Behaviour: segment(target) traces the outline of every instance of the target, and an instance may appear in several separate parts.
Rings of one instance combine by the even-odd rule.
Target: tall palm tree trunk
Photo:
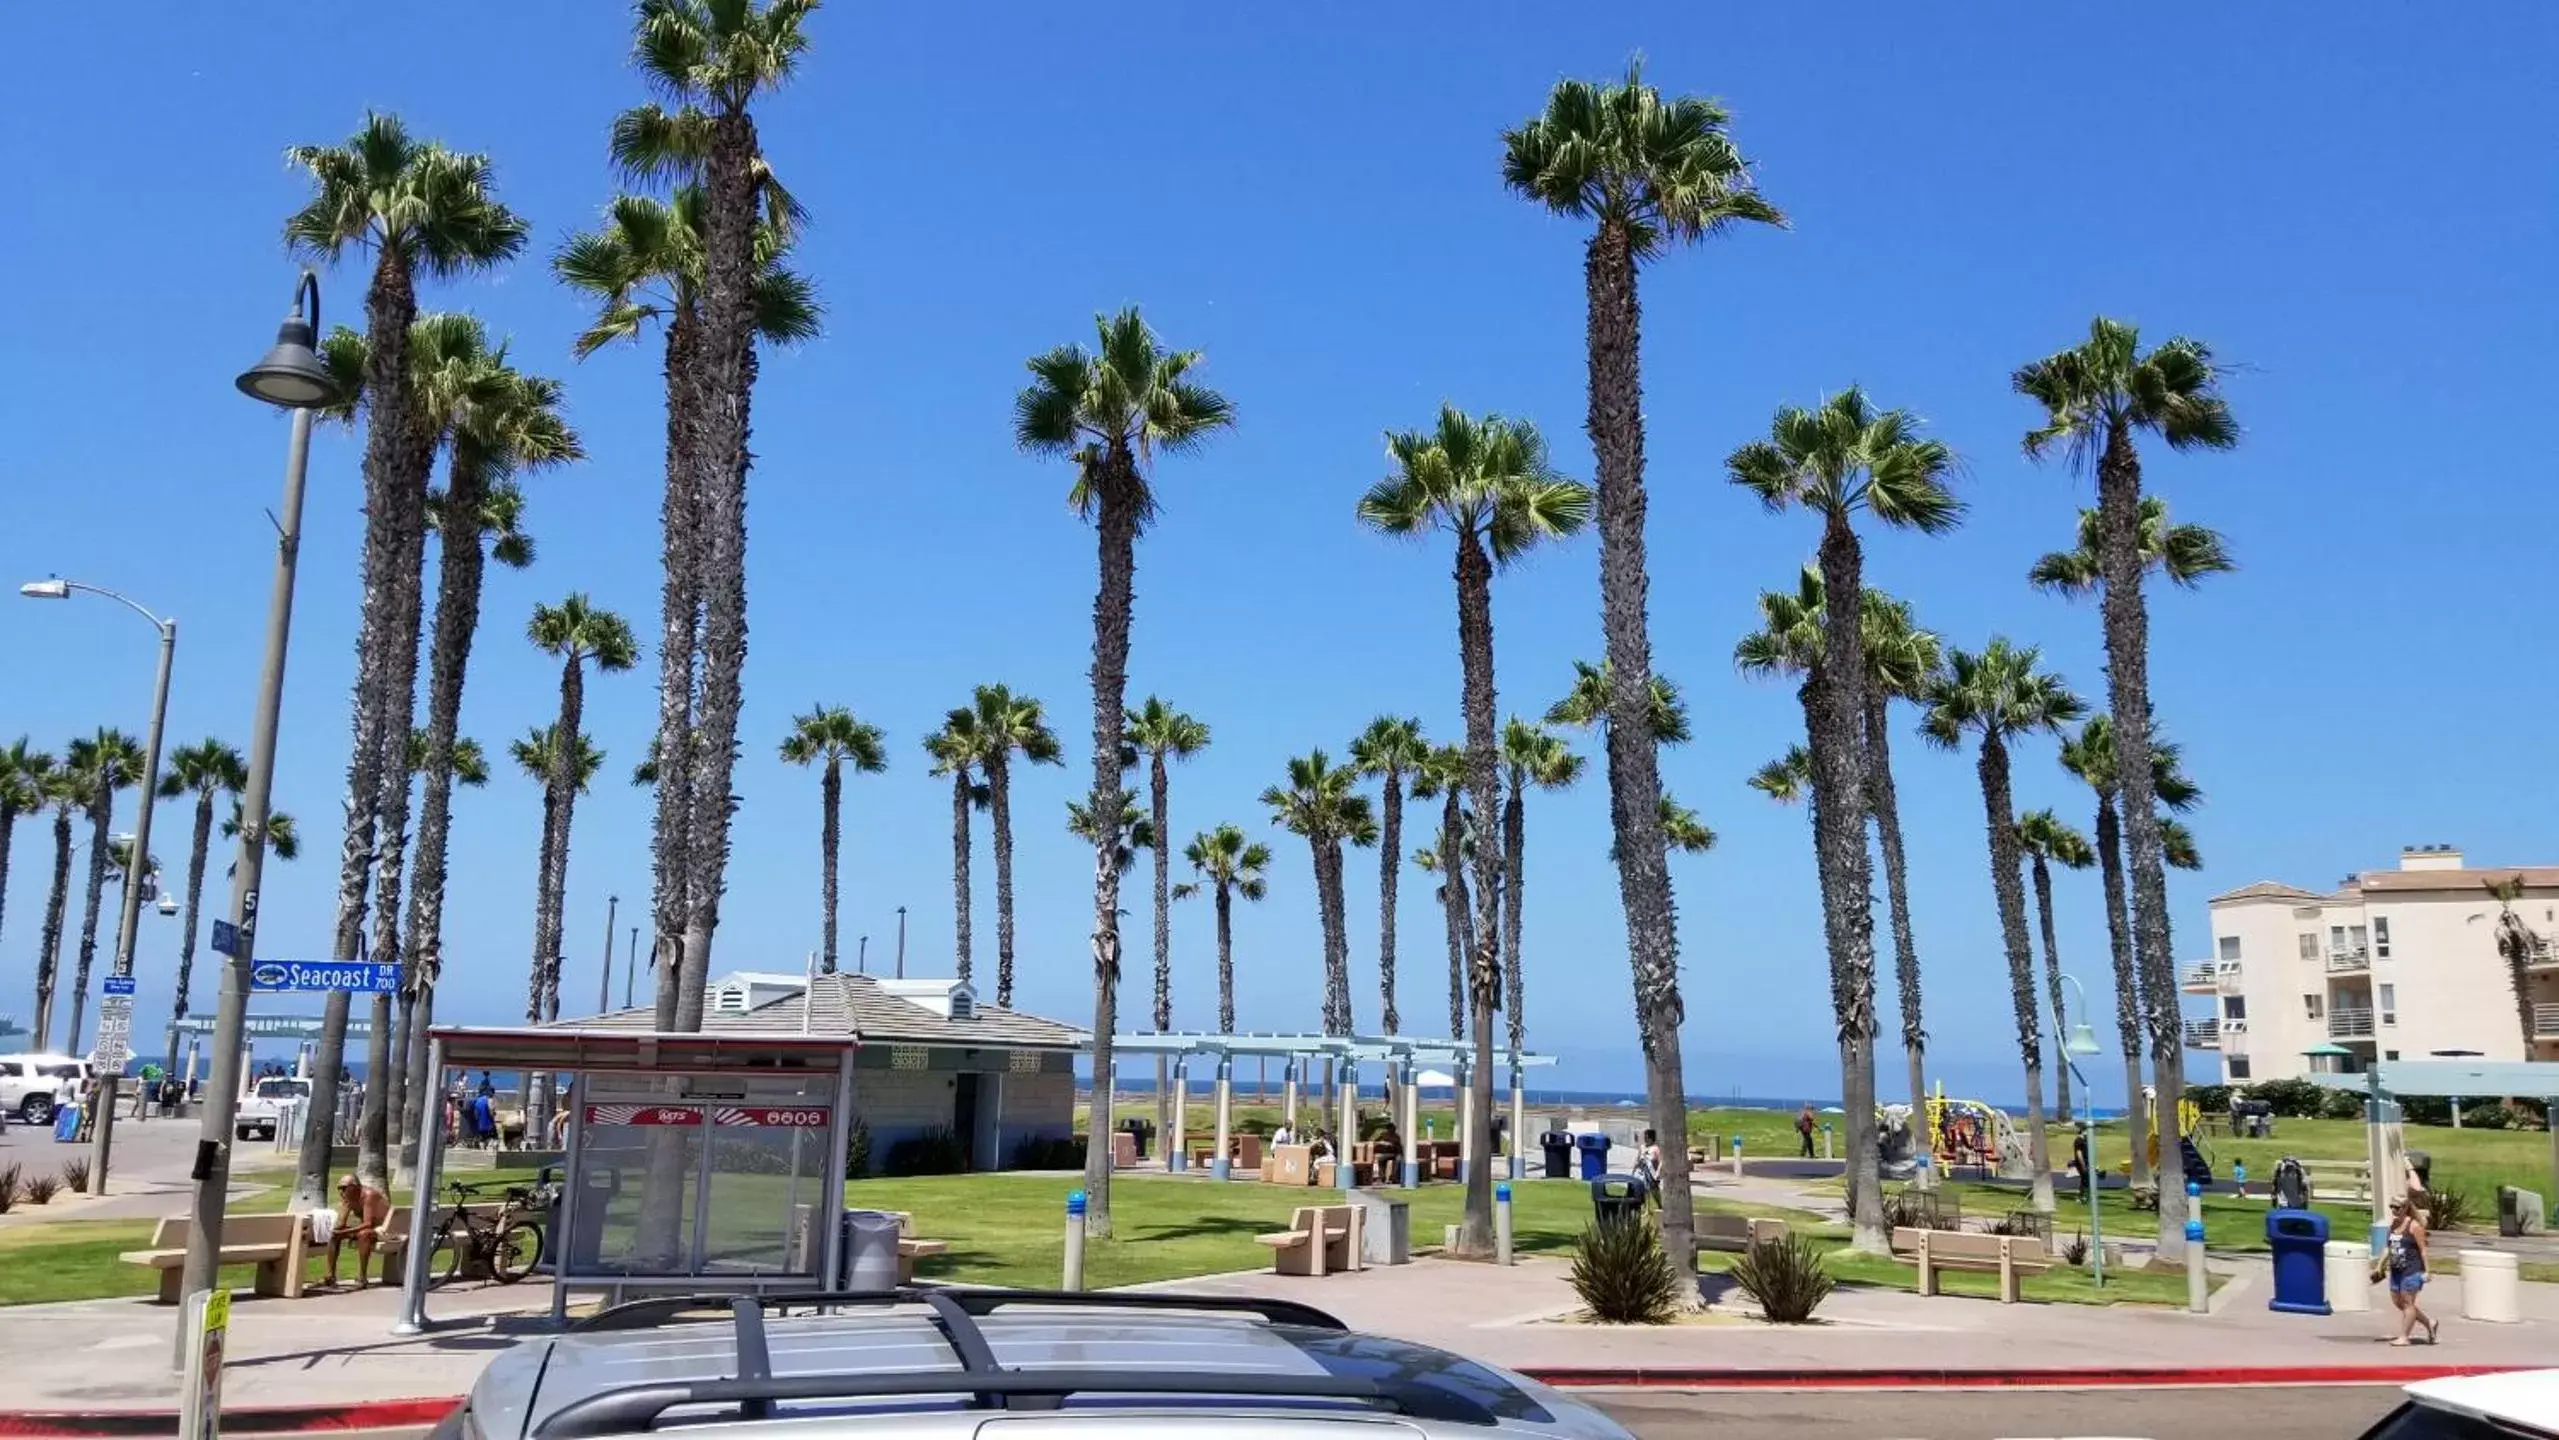
[[[390,1098],[399,1135],[398,1174],[414,1175],[420,1142],[410,1112],[412,1098],[433,1082],[426,1072],[428,1049],[423,1032],[432,1015],[432,993],[441,971],[441,923],[446,891],[455,748],[468,661],[478,622],[485,563],[479,519],[485,491],[485,463],[474,441],[457,434],[448,468],[445,519],[440,541],[435,621],[430,640],[426,733],[414,880],[409,892],[403,951],[401,1079]]]
[[[2119,423],[2110,427],[2097,469],[2103,621],[2116,762],[2115,776],[2129,851],[2133,932],[2151,1042],[2163,1168],[2180,1155],[2184,1057],[2164,880],[2164,860],[2152,766],[2153,749],[2147,671],[2147,615],[2141,587],[2143,563],[2139,550],[2140,465],[2128,435]],[[2185,1205],[2181,1187],[2161,1184],[2157,1254],[2162,1261],[2183,1261]]]
[[[86,1053],[83,1043],[85,1006],[93,968],[111,840],[114,757],[102,754],[98,784],[86,807],[91,822],[90,859],[85,885],[83,922],[76,953],[71,1021],[67,1036],[69,1049],[74,1053]]]
[[[985,763],[988,780],[992,843],[995,867],[997,919],[997,1005],[1010,1007],[1015,985],[1013,858],[1013,836],[1010,822],[1009,753],[1000,749],[990,753]]]
[[[1524,767],[1511,767],[1510,788],[1502,813],[1504,893],[1502,947],[1509,1048],[1514,1066],[1524,1049],[1524,974],[1521,958],[1523,927],[1522,901],[1524,886],[1524,796],[1528,781]]]
[[[1925,1067],[1926,1033],[1924,1025],[1920,965],[1911,922],[1903,840],[1890,758],[1888,697],[1870,685],[1866,695],[1867,790],[1883,857],[1895,960],[1902,1038],[1908,1063],[1913,1122],[1924,1136],[1926,1095]]]
[[[1491,1138],[1494,1013],[1501,994],[1501,847],[1491,828],[1501,813],[1494,666],[1494,642],[1490,592],[1492,564],[1476,535],[1460,536],[1455,566],[1468,784],[1483,831],[1475,848],[1476,910],[1467,980],[1474,1056],[1468,1081],[1471,1104],[1464,1145],[1475,1162],[1468,1167],[1456,1253],[1462,1256],[1487,1256],[1493,1248]]]
[[[2073,1124],[2073,1104],[2070,1090],[2066,1011],[2053,914],[2050,868],[2046,858],[2038,854],[2031,859],[2031,874],[2045,961],[2045,975],[2056,1058],[2055,1070],[2056,1120],[2065,1126]]]
[[[1324,897],[1322,912],[1324,918],[1326,953],[1326,1002],[1328,1034],[1350,1035],[1356,1027],[1349,983],[1345,870],[1342,843],[1338,836],[1326,837],[1319,878]]]
[[[1468,912],[1468,894],[1461,856],[1464,847],[1461,788],[1452,782],[1446,791],[1440,849],[1441,865],[1441,895],[1448,941],[1450,1039],[1461,1040],[1466,1037],[1465,970],[1471,934]]]
[[[535,1022],[555,1021],[558,1013],[564,922],[565,887],[578,776],[583,708],[583,657],[573,651],[564,662],[560,684],[560,711],[553,731],[546,792],[545,843],[533,960],[537,982]],[[527,1080],[527,1146],[539,1149],[545,1141],[552,1107],[552,1071],[536,1070]]]
[[[1338,1034],[1333,974],[1333,934],[1334,918],[1332,894],[1329,882],[1328,845],[1322,833],[1309,833],[1310,866],[1315,882],[1315,893],[1318,906],[1321,985],[1318,1029],[1328,1035]]]
[[[955,907],[955,942],[957,977],[964,984],[972,977],[972,922],[971,835],[970,816],[972,801],[968,770],[964,764],[955,768],[953,786],[953,876]]]
[[[413,506],[403,506],[398,567],[388,593],[392,611],[384,630],[391,643],[382,665],[386,709],[380,741],[384,752],[379,771],[372,941],[368,955],[387,964],[401,958],[400,923],[412,785],[407,753],[416,710],[416,682],[421,634],[426,527],[424,479],[432,470],[431,450]],[[378,992],[371,997],[363,1097],[358,1126],[358,1173],[368,1184],[387,1190],[389,1179],[389,1124],[393,1066],[393,997]]]
[[[0,806],[0,928],[4,928],[6,894],[14,827],[22,812],[12,807]]]
[[[1866,676],[1862,633],[1862,553],[1844,517],[1834,512],[1827,519],[1817,553],[1825,585],[1824,652],[1809,681],[1815,844],[1826,881],[1822,887],[1826,936],[1830,953],[1848,1149],[1847,1187],[1854,1249],[1879,1254],[1889,1251],[1882,1215],[1875,1109],[1876,970],[1869,853],[1865,828],[1870,770],[1864,748]]]
[[[1676,921],[1659,805],[1661,793],[1657,746],[1650,724],[1652,677],[1646,601],[1644,446],[1640,368],[1640,315],[1632,240],[1622,224],[1603,221],[1587,249],[1588,434],[1595,452],[1603,631],[1612,676],[1607,737],[1613,831],[1651,1115],[1668,1153],[1684,1153],[1688,1133],[1680,1034],[1684,1011],[1679,989]],[[1661,1220],[1666,1248],[1683,1279],[1694,1267],[1693,1206],[1685,1163],[1664,1167]]]
[[[1168,768],[1164,755],[1158,751],[1150,757],[1150,782],[1153,841],[1151,846],[1154,919],[1153,933],[1154,985],[1152,1017],[1154,1030],[1160,1033],[1171,1029],[1171,971],[1169,942],[1170,886],[1167,843],[1169,835]],[[1168,1076],[1165,1057],[1158,1055],[1155,1095],[1157,1134],[1169,1135],[1169,1113]]]
[[[2025,1080],[2030,1159],[2033,1170],[2031,1205],[2048,1216],[2054,1209],[2047,1120],[2044,1106],[2040,1028],[2034,981],[2032,945],[2027,926],[2007,748],[1997,733],[1985,734],[1978,766],[1988,817],[1993,880],[2005,954],[2009,970],[2017,1034]]]
[[[1219,1004],[1219,1025],[1221,1033],[1232,1034],[1235,1027],[1231,928],[1232,887],[1230,882],[1220,881],[1216,886],[1214,898],[1215,908]]]
[[[1115,441],[1098,463],[1096,474],[1099,583],[1094,610],[1094,651],[1091,671],[1093,726],[1091,815],[1095,817],[1094,926],[1091,939],[1095,976],[1093,1041],[1094,1087],[1086,1162],[1087,1232],[1107,1239],[1113,1233],[1110,1210],[1112,1045],[1120,967],[1118,828],[1106,819],[1121,813],[1120,752],[1125,736],[1125,689],[1133,606],[1134,553],[1142,484],[1125,442]],[[1008,873],[1003,851],[999,848],[999,875]]]
[[[1381,822],[1380,878],[1380,938],[1379,961],[1383,1032],[1389,1035],[1401,1034],[1401,1020],[1397,997],[1397,910],[1402,852],[1403,795],[1400,774],[1390,767],[1384,777]]]
[[[698,319],[692,306],[683,306],[669,319],[663,367],[666,387],[666,464],[661,513],[663,573],[658,726],[654,746],[656,780],[653,828],[653,966],[656,972],[655,1029],[678,1030],[683,997],[680,956],[691,891],[692,770],[702,607],[697,549],[702,510],[693,475],[693,395],[687,380]],[[692,1024],[699,1025],[698,998]]]
[[[824,973],[833,974],[838,970],[838,875],[842,786],[840,761],[831,757],[826,762],[822,777],[822,900],[823,924],[821,965]]]
[[[2126,906],[2126,889],[2121,832],[2112,790],[2100,789],[2094,826],[2113,965],[2119,1044],[2126,1070],[2130,1184],[2138,1187],[2150,1184],[2151,1168],[2147,1152],[2149,1105],[2142,1092],[2143,1015],[2137,995],[2138,980]]]
[[[214,789],[207,788],[198,790],[187,880],[187,897],[170,1021],[166,1041],[171,1070],[177,1069],[178,1023],[186,1016],[190,1003],[192,966],[196,950],[200,905],[214,822]]]
[[[61,942],[65,926],[73,840],[69,808],[57,806],[53,823],[55,856],[40,945],[32,1035],[35,1052],[49,1052],[52,1040],[51,1017],[59,970]]]

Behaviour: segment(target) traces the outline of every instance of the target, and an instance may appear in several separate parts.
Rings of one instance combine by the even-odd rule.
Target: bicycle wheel
[[[460,1276],[472,1245],[473,1233],[467,1225],[448,1218],[433,1234],[427,1259],[427,1283],[430,1288],[438,1287]]]
[[[497,1236],[491,1262],[495,1276],[501,1283],[513,1284],[529,1275],[541,1259],[544,1241],[543,1229],[535,1222],[519,1220],[509,1223]]]

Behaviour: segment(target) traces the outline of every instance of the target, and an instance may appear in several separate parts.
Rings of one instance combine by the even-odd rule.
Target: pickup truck
[[[257,1081],[254,1093],[242,1102],[235,1116],[235,1139],[273,1139],[277,1132],[281,1107],[287,1103],[307,1105],[311,1096],[311,1083],[303,1079],[272,1077]]]

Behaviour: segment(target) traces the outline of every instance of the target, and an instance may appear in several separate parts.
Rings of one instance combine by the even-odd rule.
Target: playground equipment
[[[1980,1170],[2001,1178],[2032,1179],[2035,1172],[2028,1141],[2005,1111],[1982,1101],[1946,1097],[1942,1082],[1928,1098],[1927,1112],[1929,1147],[1938,1167],[1950,1175],[1960,1168]]]

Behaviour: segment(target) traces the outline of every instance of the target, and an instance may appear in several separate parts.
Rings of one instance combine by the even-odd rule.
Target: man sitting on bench
[[[341,1247],[351,1243],[357,1251],[356,1282],[358,1289],[366,1288],[376,1243],[388,1219],[390,1204],[384,1191],[363,1185],[355,1174],[348,1173],[339,1182],[340,1207],[330,1234],[326,1284],[336,1287]]]

